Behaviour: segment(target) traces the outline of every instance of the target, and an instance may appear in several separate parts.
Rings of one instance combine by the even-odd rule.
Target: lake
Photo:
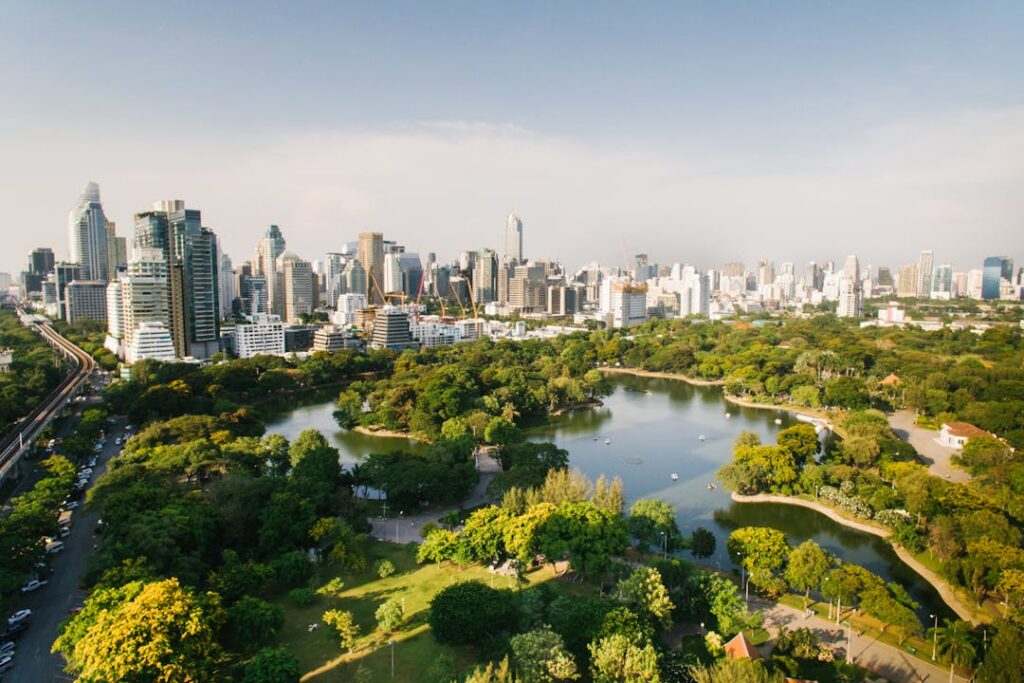
[[[733,529],[744,526],[770,526],[783,532],[793,546],[809,538],[845,561],[855,563],[888,580],[898,581],[921,604],[920,615],[938,612],[942,616],[954,616],[934,589],[903,563],[882,539],[841,525],[809,509],[776,504],[736,504],[721,486],[709,490],[717,469],[732,459],[732,442],[741,431],[757,432],[764,443],[773,443],[777,432],[796,423],[795,417],[782,411],[738,407],[725,401],[720,388],[695,386],[672,380],[615,375],[609,378],[615,389],[600,408],[577,411],[544,420],[525,428],[528,439],[554,442],[570,453],[570,465],[595,478],[602,474],[621,477],[628,503],[639,498],[660,498],[676,507],[679,526],[685,532],[704,525],[717,537],[716,554],[704,561],[726,569],[730,566],[724,542]],[[295,399],[296,406],[267,421],[267,429],[293,439],[305,429],[314,428],[328,436],[340,451],[342,463],[353,464],[369,453],[420,449],[422,445],[407,439],[364,435],[340,429],[332,418],[334,393]]]

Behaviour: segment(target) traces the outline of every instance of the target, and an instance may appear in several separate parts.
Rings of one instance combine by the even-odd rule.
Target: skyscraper
[[[984,258],[983,266],[982,299],[987,300],[998,300],[1001,295],[1001,283],[1002,279],[1011,280],[1013,272],[1013,261],[1008,257],[1002,256]]]
[[[282,287],[282,282],[277,271],[277,258],[285,252],[286,242],[282,233],[277,225],[270,225],[265,234],[258,244],[254,264],[254,275],[263,276],[266,282],[268,299],[267,304],[268,311],[281,315],[280,303],[283,296]]]
[[[928,298],[932,290],[933,280],[933,264],[934,256],[932,250],[925,250],[921,252],[917,275],[918,277],[916,289],[916,295],[920,298]]]
[[[22,286],[27,293],[34,293],[41,292],[43,279],[53,270],[55,262],[54,254],[51,248],[41,247],[31,251],[28,257],[26,270],[21,275]]]
[[[523,223],[516,213],[512,211],[509,215],[506,221],[501,244],[501,250],[499,255],[502,262],[509,262],[514,265],[523,261]]]
[[[116,279],[118,271],[125,269],[127,262],[127,255],[126,238],[116,236],[116,226],[114,222],[107,220],[105,226],[107,251],[108,273],[108,280],[112,281]]]
[[[384,271],[384,258],[383,237],[382,233],[374,232],[364,232],[359,234],[358,258],[366,273],[366,293],[371,304],[383,304]]]
[[[201,226],[201,212],[194,209],[187,209],[181,200],[157,202],[153,211],[135,214],[135,248],[149,247],[161,250],[167,265],[170,300],[170,332],[178,355],[208,358],[219,350],[219,266],[215,234],[209,229]]]
[[[83,280],[105,281],[109,279],[106,219],[101,203],[98,184],[90,181],[83,189],[78,200],[70,211],[68,220],[70,261],[79,264],[80,276]]]
[[[299,322],[303,314],[307,315],[312,312],[314,305],[314,290],[313,286],[314,278],[311,264],[291,252],[286,252],[278,258],[278,266],[284,286],[283,306],[285,313],[283,319],[287,322],[292,323]]]

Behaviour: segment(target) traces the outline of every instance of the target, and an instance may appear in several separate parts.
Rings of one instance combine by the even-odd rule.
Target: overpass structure
[[[19,306],[17,312],[22,323],[35,331],[55,350],[72,363],[73,369],[47,397],[13,427],[0,441],[0,484],[16,472],[21,459],[34,445],[35,439],[62,411],[85,384],[96,367],[96,363],[90,355],[55,331],[45,317],[29,313]]]

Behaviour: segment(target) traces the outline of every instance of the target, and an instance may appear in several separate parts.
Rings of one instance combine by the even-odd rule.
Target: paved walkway
[[[895,647],[869,637],[861,636],[854,629],[852,653],[854,663],[894,682],[944,682],[950,680],[949,668],[934,665]],[[848,633],[846,628],[817,616],[808,616],[800,610],[784,605],[752,601],[752,608],[761,609],[765,615],[765,628],[776,635],[779,628],[794,629],[804,627],[812,629],[823,641],[846,651]],[[955,674],[952,680],[962,682],[967,680]]]
[[[371,536],[381,540],[399,543],[421,543],[423,539],[420,534],[423,525],[430,523],[439,524],[439,520],[449,512],[476,507],[488,502],[485,495],[487,486],[500,469],[500,465],[482,449],[477,454],[477,469],[481,472],[479,481],[465,501],[457,508],[434,509],[415,515],[405,515],[388,519],[376,518],[370,520],[372,528]]]
[[[920,427],[915,424],[916,415],[913,411],[904,410],[891,414],[888,418],[890,426],[899,437],[914,447],[923,463],[927,465],[930,472],[936,476],[956,482],[966,482],[971,479],[970,475],[966,472],[953,465],[950,458],[959,451],[940,444],[938,440],[938,432]]]

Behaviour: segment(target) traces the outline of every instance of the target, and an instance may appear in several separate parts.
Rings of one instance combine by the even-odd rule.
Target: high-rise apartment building
[[[367,287],[367,274],[365,269],[358,259],[354,259],[349,261],[344,272],[345,288],[346,293],[352,293],[367,296],[368,292]]]
[[[21,273],[21,285],[27,294],[42,293],[42,284],[47,275],[53,270],[55,261],[53,250],[45,246],[34,250],[28,255],[26,270]]]
[[[66,299],[67,321],[72,324],[83,320],[91,320],[106,324],[107,311],[106,282],[97,280],[74,280],[65,287]]]
[[[934,255],[931,250],[923,250],[920,255],[917,276],[916,296],[920,298],[928,298],[933,290],[933,269]]]
[[[81,278],[85,280],[98,281],[107,281],[109,277],[106,219],[100,199],[99,186],[94,182],[89,182],[83,189],[79,199],[71,209],[68,220],[70,261],[79,264]]]
[[[237,324],[234,329],[234,335],[232,339],[232,351],[239,358],[250,358],[260,354],[280,355],[285,353],[285,339],[284,328],[280,316],[269,314],[259,314],[251,317],[249,322]]]
[[[473,274],[473,284],[475,301],[478,307],[497,300],[497,272],[498,260],[496,255],[491,249],[484,249],[479,254]]]
[[[514,265],[523,261],[523,224],[521,219],[517,216],[515,212],[511,212],[507,218],[502,237],[501,244],[501,248],[499,256],[501,261],[510,263]]]
[[[375,315],[370,344],[370,348],[400,350],[419,347],[419,343],[414,340],[411,334],[409,315],[396,307],[386,306]]]
[[[839,280],[839,291],[837,313],[838,317],[850,317],[857,318],[862,316],[862,293],[858,282],[850,279],[844,275]]]
[[[237,280],[235,276],[231,258],[220,250],[218,243],[219,262],[218,266],[219,288],[219,299],[220,315],[221,319],[226,319],[231,317],[233,313],[235,301],[237,297]]]
[[[107,220],[105,224],[108,271],[108,280],[112,280],[116,279],[118,272],[124,269],[127,263],[127,253],[126,238],[116,236],[116,226],[114,222]]]
[[[390,252],[385,254],[384,259],[383,279],[381,282],[381,286],[385,294],[397,293],[402,291],[402,277],[400,261],[400,254],[396,252]]]
[[[383,233],[375,232],[364,232],[359,234],[358,259],[365,270],[366,278],[365,292],[371,304],[380,304],[384,303],[383,295],[384,261]]]
[[[309,315],[315,306],[314,285],[314,278],[311,265],[308,261],[304,261],[292,252],[286,252],[279,257],[277,266],[282,278],[284,286],[284,320],[289,323],[299,323],[302,315]]]
[[[942,264],[934,268],[934,275],[930,293],[934,298],[951,298],[953,295],[953,273],[951,264]]]
[[[182,200],[158,201],[153,211],[136,214],[134,247],[139,248],[154,248],[160,250],[167,265],[170,309],[170,332],[178,355],[207,358],[219,351],[219,268],[215,233],[208,228],[201,226],[201,211],[186,208]]]
[[[898,276],[897,295],[900,297],[913,297],[917,296],[918,276],[918,264],[904,264],[899,267]]]

